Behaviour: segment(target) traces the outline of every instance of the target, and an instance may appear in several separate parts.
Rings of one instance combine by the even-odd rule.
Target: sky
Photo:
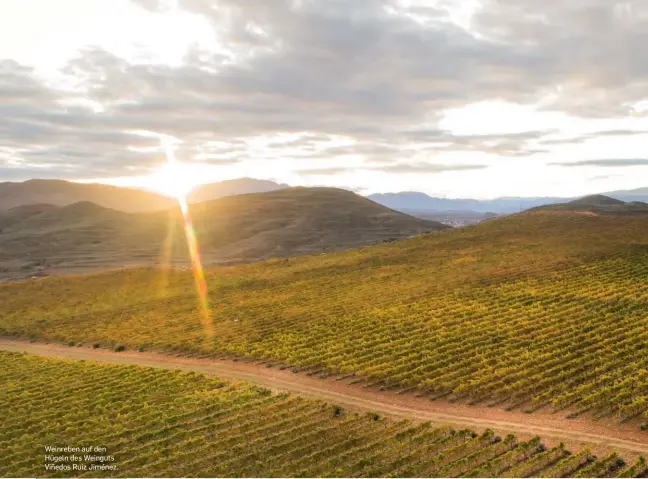
[[[0,181],[21,181],[32,178],[57,178],[161,189],[160,176],[200,183],[243,177],[271,179],[292,185],[337,186],[363,193],[420,191],[439,197],[572,196],[648,186],[648,10],[648,1],[576,0],[23,0],[0,0]],[[163,175],[165,143],[172,143],[181,173]]]

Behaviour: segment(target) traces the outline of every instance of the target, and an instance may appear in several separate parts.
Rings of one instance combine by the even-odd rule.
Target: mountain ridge
[[[600,215],[605,214],[628,215],[639,215],[648,214],[648,203],[640,202],[636,201],[632,202],[626,202],[604,195],[590,195],[567,202],[540,206],[529,210],[530,212],[539,211],[543,211],[547,212],[556,211],[582,213],[587,213]]]
[[[248,262],[273,257],[285,257],[346,249],[448,229],[446,225],[413,217],[384,207],[350,191],[332,188],[314,188],[296,187],[269,192],[231,196],[190,205],[189,210],[205,264],[232,262]],[[87,202],[80,202],[65,206],[25,207],[0,214],[0,278],[28,277],[36,272],[77,272],[136,264],[159,264],[164,250],[173,265],[188,265],[183,216],[178,206],[167,210],[147,213],[128,213]]]
[[[109,208],[130,213],[152,212],[174,208],[177,204],[175,199],[154,192],[149,189],[121,187],[99,183],[81,183],[63,180],[35,179],[22,182],[8,182],[0,183],[0,211],[6,211],[19,206],[42,204],[62,206],[83,201],[88,201]],[[207,201],[233,195],[269,192],[289,187],[269,180],[259,180],[251,178],[240,178],[201,185],[195,188],[188,197],[190,203]]]

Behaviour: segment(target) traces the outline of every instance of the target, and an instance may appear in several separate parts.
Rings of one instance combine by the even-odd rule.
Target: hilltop
[[[18,206],[40,204],[47,204],[62,206],[82,201],[92,202],[104,207],[133,213],[168,209],[173,206],[174,200],[157,194],[136,189],[119,187],[102,184],[85,184],[59,180],[42,180],[37,179],[15,183],[10,182],[0,183],[0,211],[9,210]]]
[[[348,248],[445,229],[445,225],[415,218],[390,210],[348,191],[329,188],[290,188],[267,193],[232,196],[192,205],[190,211],[205,262],[211,263],[255,261],[264,258],[316,253]],[[187,265],[185,236],[182,216],[177,206],[166,211],[150,213],[126,213],[87,202],[80,202],[66,206],[38,205],[17,207],[0,214],[0,278],[26,277],[37,272],[50,273],[85,270],[136,264],[159,264],[165,254],[172,265]]]
[[[46,180],[36,179],[23,182],[10,182],[0,183],[0,211],[12,209],[19,206],[46,204],[64,206],[78,202],[91,202],[104,207],[130,213],[159,211],[175,207],[175,200],[146,190],[114,186],[97,183],[79,183],[61,180]],[[197,186],[189,195],[188,202],[197,203],[234,195],[275,191],[289,186],[271,181],[248,178],[241,178]]]
[[[625,204],[623,201],[616,199],[603,195],[590,195],[565,203],[568,205],[577,206],[581,205],[588,206],[608,206],[621,205]]]
[[[564,203],[543,206],[532,209],[535,211],[545,211],[584,212],[594,214],[648,214],[648,204],[639,201],[627,202],[603,195],[591,195]]]

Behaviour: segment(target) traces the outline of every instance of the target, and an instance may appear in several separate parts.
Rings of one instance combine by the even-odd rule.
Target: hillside
[[[573,200],[566,203],[568,205],[577,206],[581,205],[588,206],[608,206],[623,205],[624,203],[623,201],[616,199],[603,195],[592,195]]]
[[[58,180],[31,180],[23,182],[15,183],[10,182],[0,183],[0,211],[11,209],[18,206],[40,204],[49,204],[61,206],[83,201],[92,202],[104,207],[129,212],[142,212],[168,209],[174,205],[173,200],[157,194],[136,189],[118,187],[101,184],[84,184]]]
[[[175,206],[175,200],[146,190],[113,186],[97,183],[78,183],[61,180],[30,180],[25,182],[11,183],[12,182],[0,183],[0,212],[9,210],[19,206],[45,204],[64,206],[78,202],[91,202],[103,207],[131,213],[166,210]],[[234,195],[269,192],[289,187],[272,181],[242,178],[201,185],[195,188],[189,196],[189,202],[197,203]]]
[[[625,215],[636,214],[641,215],[648,214],[648,204],[641,202],[626,202],[610,197],[603,195],[591,195],[564,203],[543,206],[533,209],[539,211],[554,211],[577,212],[593,214],[602,214]]]
[[[4,456],[0,464],[0,477],[79,477],[73,466],[99,464],[109,469],[83,473],[92,477],[456,477],[525,476],[570,477],[635,477],[647,472],[645,459],[630,460],[614,452],[595,457],[587,447],[570,450],[563,444],[547,444],[538,437],[519,439],[512,435],[500,436],[490,429],[477,433],[470,430],[388,418],[371,411],[348,411],[338,405],[286,394],[272,394],[270,390],[254,386],[237,384],[196,373],[43,358],[0,351],[0,413],[5,420],[0,435]],[[100,459],[61,461],[58,465],[71,470],[47,470],[44,446],[89,446],[105,447]],[[59,452],[50,455],[71,458],[71,453]]]
[[[202,329],[191,273],[151,269],[134,269],[86,276],[54,278],[0,285],[0,334],[41,340],[95,342],[110,348],[115,344],[191,354],[262,358],[287,367],[323,375],[340,373],[353,382],[418,392],[428,397],[536,411],[558,411],[559,416],[589,414],[615,421],[626,419],[636,427],[648,420],[648,357],[645,353],[648,286],[648,222],[644,216],[560,214],[550,211],[532,211],[459,229],[331,255],[291,258],[206,271],[211,310],[210,329]]]
[[[269,193],[233,196],[191,206],[191,214],[205,263],[242,262],[271,257],[318,253],[400,238],[448,228],[441,224],[415,218],[390,210],[345,190],[318,188],[292,188]],[[187,265],[185,236],[182,217],[177,207],[164,212],[131,214],[105,208],[89,202],[82,202],[62,207],[39,205],[14,208],[0,215],[0,279],[28,277],[36,273],[45,274],[82,271],[135,264],[161,264],[167,258],[173,265]]]

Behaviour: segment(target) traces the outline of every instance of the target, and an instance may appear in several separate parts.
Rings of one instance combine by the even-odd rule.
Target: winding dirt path
[[[449,424],[479,430],[491,428],[501,434],[510,432],[522,436],[540,435],[544,439],[561,440],[571,445],[587,445],[628,451],[633,453],[648,454],[648,432],[640,431],[637,424],[620,424],[613,421],[595,421],[585,418],[570,420],[564,419],[564,414],[536,413],[528,414],[483,406],[470,406],[420,398],[407,394],[384,392],[346,384],[341,381],[316,379],[302,374],[267,367],[263,365],[238,361],[185,358],[127,351],[122,353],[84,347],[70,347],[54,344],[39,344],[0,338],[0,350],[29,353],[43,356],[81,360],[94,360],[102,362],[194,371],[233,380],[252,382],[276,391],[283,391],[320,399],[353,409],[378,412],[394,417],[428,421],[439,424]]]

